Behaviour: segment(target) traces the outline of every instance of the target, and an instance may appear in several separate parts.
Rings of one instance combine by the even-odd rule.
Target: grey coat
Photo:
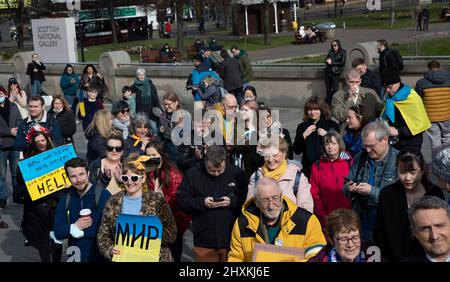
[[[0,149],[10,148],[15,146],[15,141],[16,137],[11,134],[11,128],[18,128],[19,125],[22,119],[19,109],[15,103],[10,103],[9,100],[5,100],[5,106],[9,106],[9,124],[7,124],[5,120],[0,116]]]

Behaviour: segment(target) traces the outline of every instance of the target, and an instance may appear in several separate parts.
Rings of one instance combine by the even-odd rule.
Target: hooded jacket
[[[440,122],[450,120],[450,111],[447,110],[450,108],[450,72],[441,70],[430,70],[424,74],[424,78],[417,81],[415,89],[418,94],[422,97],[425,108],[429,118],[431,122]]]
[[[254,80],[254,75],[251,63],[249,59],[248,55],[244,50],[240,49],[240,52],[237,58],[239,61],[241,72],[242,81],[243,83],[247,83],[253,80]]]
[[[326,243],[319,221],[314,215],[299,207],[285,196],[282,196],[282,202],[284,206],[284,210],[280,220],[280,230],[275,239],[276,244],[285,247],[292,247],[304,249],[305,253],[304,261],[316,255]],[[247,201],[242,209],[242,214],[235,222],[232,233],[232,238],[230,246],[231,250],[228,256],[228,262],[251,262],[255,243],[265,244],[263,232],[260,223],[261,217],[260,212],[253,199]]]

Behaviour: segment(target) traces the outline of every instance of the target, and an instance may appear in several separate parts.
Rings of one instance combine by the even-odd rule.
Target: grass
[[[450,54],[450,37],[444,37],[446,38],[433,39],[420,42],[417,43],[417,50],[414,42],[403,44],[392,43],[391,47],[398,50],[402,56],[439,56],[446,55]],[[324,63],[326,55],[312,57],[310,56],[304,57],[286,61],[278,62],[281,63]]]
[[[338,28],[342,28],[344,20],[346,28],[357,28],[380,29],[389,29],[390,22],[389,11],[376,11],[359,15],[334,18],[324,18],[301,22],[301,25],[307,26],[308,25],[312,25],[313,22],[317,23],[324,22],[335,22]],[[408,9],[400,9],[397,11],[397,17],[392,28],[402,28],[416,25],[416,20],[412,18],[411,14],[415,7],[412,7]],[[444,3],[438,3],[430,5],[430,23],[438,22],[438,14],[446,4]]]

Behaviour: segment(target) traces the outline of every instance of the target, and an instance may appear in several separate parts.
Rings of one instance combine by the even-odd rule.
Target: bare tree
[[[177,24],[177,36],[176,40],[177,44],[177,49],[183,53],[184,51],[184,36],[185,38],[184,29],[183,11],[183,7],[185,3],[185,0],[178,0],[176,4]]]

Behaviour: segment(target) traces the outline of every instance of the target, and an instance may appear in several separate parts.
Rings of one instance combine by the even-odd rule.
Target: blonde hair
[[[86,134],[89,135],[95,128],[101,137],[106,138],[108,138],[112,130],[111,122],[112,118],[112,113],[105,109],[103,109],[96,112],[92,121],[89,125],[86,130]]]
[[[258,142],[257,148],[259,152],[260,151],[264,149],[275,148],[282,152],[283,153],[287,154],[288,152],[288,145],[284,138],[279,136],[278,137],[274,136],[273,137],[267,138],[261,138]]]
[[[137,174],[142,176],[146,176],[150,172],[149,171],[146,166],[145,169],[138,168],[138,166],[133,162],[137,160],[138,160],[141,155],[136,152],[132,152],[124,161],[122,167],[122,174],[126,174],[129,170],[130,171]],[[144,182],[142,190],[144,192],[148,191],[148,187],[146,183]],[[121,184],[121,190],[125,190],[124,184]]]

